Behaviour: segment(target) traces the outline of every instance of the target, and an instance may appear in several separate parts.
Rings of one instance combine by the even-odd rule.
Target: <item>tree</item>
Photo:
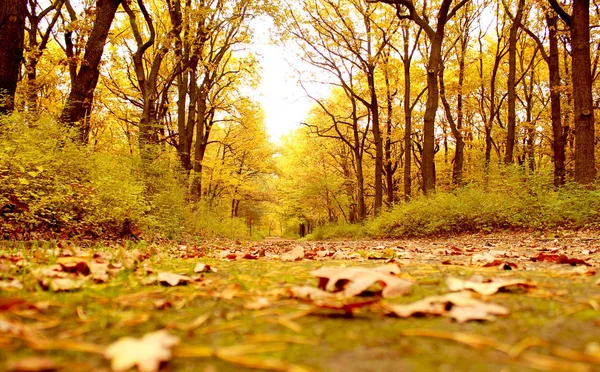
[[[37,81],[37,66],[48,44],[50,37],[55,25],[59,18],[61,9],[65,0],[56,0],[44,9],[38,11],[39,4],[37,0],[28,0],[27,18],[28,24],[26,28],[28,39],[27,50],[24,67],[27,78],[26,104],[29,112],[37,112],[38,91],[39,89]],[[53,11],[54,13],[46,26],[45,30],[42,30],[40,26],[41,21]]]
[[[379,11],[377,6],[366,4],[361,0],[351,1],[343,5],[335,1],[328,0],[324,1],[305,1],[301,4],[307,19],[302,19],[292,14],[292,26],[297,28],[302,23],[309,25],[314,29],[315,36],[308,32],[294,32],[295,37],[310,45],[311,49],[320,49],[321,61],[327,55],[330,73],[338,70],[337,74],[338,84],[343,84],[348,78],[339,73],[339,66],[345,63],[352,65],[353,73],[362,75],[366,89],[358,85],[353,89],[348,90],[362,105],[368,109],[375,150],[374,185],[374,214],[379,215],[383,204],[383,197],[384,149],[381,128],[380,98],[376,83],[376,78],[382,65],[384,56],[391,39],[398,29],[398,23],[393,14]],[[312,64],[321,62],[313,59]]]
[[[568,131],[568,127],[563,128],[561,110],[561,79],[558,44],[558,15],[551,9],[544,9],[545,21],[547,26],[549,50],[546,51],[544,44],[540,38],[527,26],[522,21],[519,25],[532,39],[536,44],[542,56],[548,67],[550,94],[551,117],[552,133],[552,143],[554,174],[554,186],[560,186],[565,184],[565,168],[566,156],[565,149]]]
[[[424,130],[422,170],[423,176],[423,190],[424,194],[429,194],[435,190],[435,165],[434,161],[435,151],[435,119],[439,101],[438,78],[442,61],[442,46],[445,33],[445,28],[449,20],[455,15],[458,10],[468,2],[468,0],[462,0],[452,7],[453,0],[442,0],[437,13],[436,18],[435,29],[430,25],[427,14],[418,12],[412,0],[368,0],[374,2],[383,2],[395,6],[399,19],[409,19],[416,23],[424,32],[430,42],[429,51],[427,73],[427,99],[426,110],[424,118]],[[404,8],[408,13],[401,13]]]
[[[26,0],[3,0],[0,4],[0,107],[0,114],[10,113],[14,108],[14,96],[16,91],[20,68],[23,57],[26,8]]]
[[[509,68],[507,84],[507,91],[508,95],[507,99],[508,111],[506,148],[505,153],[504,164],[511,164],[513,161],[513,155],[515,140],[516,118],[516,64],[517,46],[519,26],[522,22],[525,5],[525,0],[518,0],[516,16],[514,18],[510,30],[508,43],[508,62]]]
[[[71,83],[71,89],[61,115],[60,120],[68,126],[78,128],[79,136],[79,141],[83,144],[88,144],[90,127],[89,119],[92,108],[94,93],[99,78],[100,72],[99,67],[108,35],[116,12],[122,1],[123,0],[98,0],[96,6],[96,15],[93,26],[86,44],[83,61]]]
[[[144,55],[156,42],[156,33],[153,20],[145,5],[143,0],[138,0],[138,7],[143,16],[149,34],[148,39],[144,41],[137,20],[136,13],[127,2],[123,2],[123,7],[128,15],[132,32],[138,49],[133,54],[133,63],[138,86],[142,100],[142,111],[139,123],[139,135],[138,144],[142,160],[146,163],[150,162],[153,157],[152,148],[158,144],[159,120],[159,109],[158,104],[160,95],[166,94],[169,85],[173,78],[166,85],[165,89],[159,92],[158,80],[162,63],[170,48],[170,39],[174,37],[177,31],[177,24],[168,32],[167,36],[156,49],[151,62],[147,62],[149,58]],[[170,1],[167,6],[172,7]]]
[[[548,0],[562,21],[569,27],[571,39],[571,80],[573,85],[575,138],[575,182],[586,184],[594,181],[596,175],[595,158],[595,141],[594,112],[592,90],[591,56],[590,51],[590,0],[573,0],[572,7],[572,14],[568,14],[556,0]]]

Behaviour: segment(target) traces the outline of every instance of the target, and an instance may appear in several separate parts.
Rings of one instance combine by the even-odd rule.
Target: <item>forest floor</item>
[[[93,245],[70,243],[0,243],[0,370],[25,371],[118,371],[138,368],[142,371],[226,371],[265,370],[288,371],[517,371],[538,370],[561,371],[600,371],[600,233],[596,231],[564,231],[556,233],[509,232],[437,238],[373,241],[343,241],[311,242],[275,239],[258,242],[207,241],[198,245],[148,244],[137,243]]]

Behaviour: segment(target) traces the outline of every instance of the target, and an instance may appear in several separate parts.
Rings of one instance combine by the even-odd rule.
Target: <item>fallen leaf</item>
[[[439,315],[449,317],[454,319],[461,323],[472,320],[492,320],[494,315],[505,315],[509,313],[508,309],[500,305],[480,301],[476,299],[468,292],[457,292],[439,296],[431,296],[413,303],[402,305],[386,305],[386,308],[398,317],[407,318],[413,316]]]
[[[61,267],[63,272],[80,274],[86,276],[90,274],[90,268],[87,262],[77,257],[62,257],[57,260],[58,265]]]
[[[111,367],[114,372],[125,371],[137,365],[140,372],[154,372],[159,370],[161,362],[170,361],[172,354],[171,348],[179,343],[179,339],[171,335],[165,329],[147,334],[140,339],[129,337],[122,338],[111,344],[106,350],[104,354],[106,358],[111,360]]]
[[[289,251],[283,254],[282,254],[280,259],[283,261],[298,261],[303,259],[305,255],[304,252],[304,248],[301,246],[296,246],[296,247]]]
[[[226,250],[219,252],[218,257],[221,259],[236,259],[237,255],[231,251],[229,250]]]
[[[520,279],[508,279],[498,278],[486,280],[479,276],[474,276],[468,280],[464,280],[453,277],[449,277],[445,280],[450,291],[454,292],[466,290],[471,290],[484,295],[491,295],[496,293],[501,289],[513,286],[524,288],[534,287],[535,285],[532,284]]]
[[[590,264],[585,261],[581,259],[575,258],[570,258],[563,254],[545,254],[543,251],[536,256],[530,258],[531,261],[536,262],[548,262],[558,264],[569,264],[573,266],[580,264],[581,265],[585,265],[590,266]]]
[[[217,273],[217,269],[211,267],[210,265],[202,263],[197,263],[194,269],[195,274],[196,273],[209,272]]]
[[[310,274],[319,278],[319,288],[327,291],[336,293],[340,296],[346,297],[350,297],[358,295],[364,292],[375,284],[379,284],[384,288],[380,291],[382,296],[386,298],[404,295],[409,292],[412,282],[401,278],[378,271],[379,270],[386,272],[392,269],[387,265],[382,267],[371,269],[359,267],[339,268],[322,268],[312,271]]]
[[[487,252],[486,252],[482,254],[474,254],[471,258],[471,264],[486,265],[490,265],[488,264],[492,263],[497,260],[496,256],[493,255]]]
[[[71,291],[80,289],[84,285],[85,281],[81,279],[61,278],[44,278],[40,283],[43,289],[48,290],[55,292]]]
[[[58,370],[60,367],[53,359],[46,357],[29,357],[24,359],[13,361],[7,364],[7,371],[12,372],[49,372]]]
[[[167,272],[162,272],[158,274],[157,279],[161,285],[170,286],[186,285],[194,280],[190,277],[185,275],[181,275]]]

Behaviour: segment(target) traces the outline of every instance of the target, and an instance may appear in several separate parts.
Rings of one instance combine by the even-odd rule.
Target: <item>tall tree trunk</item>
[[[19,74],[20,66],[23,58],[26,6],[26,0],[2,0],[0,3],[0,102],[0,114],[10,113],[14,108],[14,97],[16,90]]]
[[[442,67],[439,74],[440,94],[441,99],[445,112],[447,120],[450,125],[453,137],[455,138],[456,144],[455,155],[453,163],[452,181],[455,186],[461,186],[463,182],[464,147],[465,147],[463,136],[460,129],[462,128],[462,95],[461,93],[457,96],[461,98],[459,107],[458,122],[455,121],[452,115],[451,108],[446,96],[444,77],[444,68]],[[460,71],[459,73],[459,86],[462,92],[462,83],[460,77]]]
[[[427,72],[427,95],[426,108],[424,116],[422,171],[423,182],[422,187],[423,193],[427,195],[435,190],[435,166],[434,162],[435,150],[435,119],[439,101],[438,77],[442,60],[441,54],[442,40],[441,35],[430,39],[431,44]]]
[[[90,127],[89,119],[92,107],[94,91],[96,87],[100,73],[99,66],[110,28],[118,8],[123,0],[98,0],[96,7],[96,17],[94,24],[86,44],[83,61],[75,78],[72,82],[71,90],[60,118],[60,121],[70,126],[77,126],[79,130],[79,140],[84,144],[88,143]]]
[[[566,157],[565,153],[566,137],[562,128],[560,87],[561,83],[559,61],[558,41],[557,30],[557,17],[554,13],[553,15],[547,15],[546,20],[549,32],[549,48],[548,63],[550,86],[551,119],[553,134],[553,152],[554,174],[554,186],[560,186],[565,184],[565,163]]]
[[[590,51],[590,0],[574,0],[571,27],[572,59],[572,76],[574,100],[575,146],[575,182],[586,184],[594,181],[596,175],[595,158],[595,138],[594,115],[592,92],[591,60]]]
[[[368,72],[367,77],[370,93],[370,108],[372,123],[372,128],[375,145],[375,186],[375,190],[374,213],[376,217],[381,213],[383,202],[383,143],[381,134],[379,112],[379,105],[378,101],[374,75],[375,73],[374,68],[370,68]]]
[[[412,185],[412,166],[412,156],[411,151],[412,147],[411,138],[412,127],[411,102],[411,78],[410,74],[411,66],[411,60],[409,50],[409,40],[410,32],[408,26],[403,26],[403,35],[404,41],[403,50],[404,56],[403,60],[404,82],[404,102],[403,106],[404,110],[404,120],[405,124],[404,129],[404,171],[403,175],[404,193],[404,199],[407,203],[411,199]]]
[[[392,135],[393,113],[393,97],[395,93],[391,93],[390,80],[386,69],[385,71],[386,97],[387,112],[386,119],[386,127],[385,156],[385,168],[384,166],[386,182],[386,201],[389,208],[394,204],[395,200],[394,194],[395,190],[393,179],[393,176],[396,170],[392,160]]]
[[[590,45],[590,0],[573,0],[573,12],[571,16],[560,6],[556,0],[549,0],[552,6],[561,18],[570,28],[572,56],[571,63],[571,80],[573,85],[575,137],[575,181],[584,184],[593,182],[596,176],[595,157],[595,136],[592,85]]]
[[[515,140],[516,118],[516,67],[517,45],[519,27],[523,16],[524,4],[524,0],[519,0],[516,16],[512,23],[509,35],[508,60],[509,69],[507,83],[507,91],[508,95],[507,100],[508,111],[507,116],[507,136],[504,163],[509,164],[513,163],[513,157]]]
[[[211,124],[206,122],[207,100],[207,92],[205,92],[204,84],[199,87],[199,93],[197,103],[196,140],[194,146],[194,159],[193,168],[194,174],[192,184],[192,194],[196,200],[201,200],[202,196],[202,181],[203,161],[207,145],[208,135],[210,131]]]

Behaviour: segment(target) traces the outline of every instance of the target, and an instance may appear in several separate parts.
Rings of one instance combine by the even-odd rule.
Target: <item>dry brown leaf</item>
[[[77,290],[81,288],[84,285],[85,281],[81,279],[61,278],[45,278],[40,281],[42,288],[46,290],[50,290],[54,292],[61,292]]]
[[[86,276],[90,274],[90,268],[87,262],[79,257],[61,257],[57,259],[58,266],[59,264],[63,272],[73,273],[80,274]]]
[[[486,252],[482,254],[474,254],[471,258],[471,264],[482,265],[490,264],[491,263],[497,260],[496,256],[493,255],[487,252]]]
[[[226,250],[219,252],[218,257],[221,259],[227,259],[232,260],[236,259],[237,255],[233,252],[229,250]]]
[[[106,358],[111,360],[111,367],[114,372],[125,371],[137,365],[140,372],[154,372],[159,370],[161,362],[165,362],[170,360],[172,355],[171,348],[179,343],[179,339],[171,335],[165,329],[147,334],[140,339],[129,337],[125,337],[118,340],[109,346],[106,350],[104,354]]]
[[[170,286],[186,285],[194,280],[190,277],[185,275],[181,275],[167,272],[162,272],[158,274],[157,279],[161,285]]]
[[[296,246],[296,247],[289,251],[283,254],[282,254],[280,259],[283,261],[287,261],[289,262],[302,260],[305,256],[304,249],[302,246]]]
[[[484,295],[491,295],[496,293],[501,289],[513,286],[528,288],[535,287],[535,285],[520,279],[513,279],[495,278],[486,280],[479,276],[473,276],[471,279],[465,280],[453,277],[448,277],[446,281],[449,290],[455,292],[465,290],[471,290]]]
[[[495,304],[482,302],[476,299],[468,292],[457,292],[439,296],[431,296],[419,301],[410,304],[402,305],[385,305],[394,315],[404,318],[415,316],[437,315],[446,316],[455,319],[460,323],[472,320],[492,320],[494,315],[505,315],[509,313],[508,309],[502,306]]]
[[[578,265],[585,265],[590,266],[590,264],[585,261],[581,259],[575,258],[570,258],[563,254],[548,254],[541,252],[537,256],[529,258],[532,262],[547,262],[559,264],[569,264],[573,266]]]
[[[364,292],[375,284],[382,285],[381,295],[386,298],[401,296],[409,292],[412,282],[395,276],[384,273],[392,269],[387,265],[382,267],[371,269],[359,267],[339,268],[322,268],[312,271],[310,274],[319,278],[319,288],[327,291],[336,293],[340,296],[346,297],[350,297],[358,295]]]
[[[11,362],[7,364],[7,371],[12,372],[49,372],[58,370],[60,367],[53,359],[46,357],[40,357],[34,356]]]
[[[214,268],[207,264],[201,263],[197,263],[194,269],[194,272],[197,273],[201,273],[205,272],[207,273],[211,272],[216,273],[217,271],[218,270]]]

